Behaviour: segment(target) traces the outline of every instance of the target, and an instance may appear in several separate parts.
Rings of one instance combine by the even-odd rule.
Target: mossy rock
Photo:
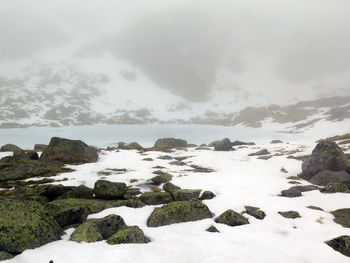
[[[62,229],[46,209],[39,203],[34,201],[22,200],[11,198],[0,198],[0,249],[12,253],[20,253],[27,249],[35,248],[56,240],[58,240],[63,233]]]
[[[174,191],[173,190],[172,194],[175,201],[194,201],[199,200],[199,196],[201,192],[201,190],[195,189],[182,189]]]
[[[258,207],[246,206],[245,207],[245,211],[247,214],[252,216],[256,218],[257,219],[262,220],[264,219],[266,215],[264,211],[260,210]]]
[[[172,175],[171,175],[167,173],[163,173],[163,174],[158,175],[152,178],[151,177],[151,181],[156,185],[159,185],[165,183],[166,183],[172,180]]]
[[[139,227],[135,226],[131,226],[126,228],[119,231],[110,237],[107,241],[108,244],[113,245],[117,244],[136,243],[148,243],[149,239],[145,237],[144,233],[143,232]]]
[[[337,183],[328,183],[324,188],[323,192],[326,193],[335,193],[339,192],[346,193],[350,193],[350,186],[349,184]]]
[[[334,221],[339,224],[343,226],[344,227],[350,228],[350,208],[346,208],[342,209],[339,209],[332,212],[331,212],[334,217],[335,217]]]
[[[68,191],[61,195],[56,198],[58,199],[77,198],[84,199],[93,199],[94,192],[93,189],[89,188],[84,185],[79,185],[81,186],[75,187],[72,190]]]
[[[36,192],[37,190],[38,195],[47,197],[48,199],[52,201],[53,200],[60,196],[61,196],[70,191],[74,189],[74,187],[68,186],[64,186],[60,184],[56,185],[57,184],[49,184],[45,185],[41,185],[33,188]]]
[[[66,163],[85,163],[96,162],[98,158],[98,151],[96,148],[88,146],[83,142],[79,140],[71,140],[57,137],[53,137],[50,141],[49,145],[45,148],[40,157],[40,160],[45,162],[50,161],[58,161]]]
[[[147,221],[147,225],[150,227],[157,227],[176,223],[192,221],[201,220],[206,218],[210,218],[213,216],[208,207],[204,204],[200,202],[186,201],[176,201],[165,205],[159,208],[155,208],[155,209],[150,216]]]
[[[221,233],[220,232],[215,226],[211,225],[210,227],[205,230],[208,232],[217,233]]]
[[[118,231],[126,227],[126,225],[122,217],[115,215],[110,215],[100,219],[90,219],[85,222],[78,227],[76,229],[73,233],[70,240],[77,242],[95,242],[107,239]]]
[[[24,152],[23,149],[22,149],[16,145],[12,144],[6,144],[2,146],[1,145],[0,152],[9,152],[18,153],[22,153]]]
[[[204,191],[200,197],[199,199],[202,200],[210,200],[216,197],[216,196],[213,192],[209,191]]]
[[[160,138],[162,139],[158,139],[154,145],[154,148],[163,149],[168,149],[180,147],[187,147],[187,141],[181,139],[169,138]]]
[[[10,259],[14,257],[15,256],[5,251],[0,251],[0,261],[6,260]]]
[[[299,213],[296,211],[285,211],[281,212],[278,212],[280,215],[286,218],[290,219],[294,219],[299,218],[301,217]]]
[[[345,235],[341,236],[326,242],[326,244],[333,248],[335,250],[348,257],[350,257],[350,236],[346,236]]]
[[[147,193],[143,193],[140,197],[140,200],[147,205],[154,205],[165,204],[173,201],[171,194],[170,194],[166,192],[145,192]]]
[[[110,182],[106,180],[98,180],[97,182],[96,180],[94,187],[94,191],[96,198],[103,199],[122,199],[126,193],[127,191],[127,187],[125,183],[114,182]]]
[[[182,189],[180,187],[175,185],[170,182],[168,182],[163,185],[163,190],[166,192],[171,193],[177,190],[178,190]]]
[[[240,214],[232,210],[227,210],[217,218],[215,220],[216,223],[226,224],[226,225],[234,227],[234,226],[238,226],[242,225],[249,224],[249,220]]]

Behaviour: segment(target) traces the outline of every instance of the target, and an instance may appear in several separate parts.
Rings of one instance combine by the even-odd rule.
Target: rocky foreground
[[[251,225],[256,231],[263,222],[280,222],[284,237],[275,236],[275,240],[289,240],[288,235],[300,235],[292,231],[306,231],[311,235],[321,235],[312,246],[321,252],[325,247],[335,249],[334,253],[326,249],[326,260],[341,260],[350,254],[350,206],[348,195],[350,191],[350,162],[347,153],[350,148],[350,134],[321,140],[310,155],[306,146],[290,144],[273,139],[265,149],[251,142],[231,141],[226,139],[198,146],[189,144],[185,140],[171,138],[159,139],[152,148],[144,148],[136,143],[119,143],[118,147],[99,149],[87,145],[83,142],[54,137],[48,145],[36,145],[33,150],[24,150],[14,145],[3,145],[0,150],[9,154],[0,160],[0,260],[23,257],[27,251],[55,241],[69,239],[67,245],[101,242],[110,246],[133,243],[142,244],[161,243],[165,235],[159,236],[156,229],[168,229],[193,222],[202,227],[201,222],[205,222],[207,233],[216,233],[229,239],[220,241],[227,249],[236,247],[237,243],[231,245],[230,236],[247,234],[251,231],[243,226]],[[147,219],[138,225],[127,223],[138,221],[128,216],[139,211],[146,212]],[[232,227],[242,227],[242,232],[230,233]],[[237,177],[231,174],[231,168],[237,168]],[[309,250],[300,254],[309,258]],[[58,255],[52,255],[47,261],[56,259]],[[349,206],[332,208],[345,203]],[[186,230],[197,229],[194,224]],[[251,175],[261,173],[260,178]],[[315,217],[310,225],[310,217]],[[254,252],[254,244],[249,244]],[[117,209],[121,213],[112,213]],[[158,254],[155,249],[153,256]]]

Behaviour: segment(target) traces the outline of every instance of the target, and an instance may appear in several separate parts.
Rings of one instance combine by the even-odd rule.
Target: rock
[[[168,163],[171,165],[183,166],[187,164],[186,163],[181,161],[173,161]]]
[[[256,159],[264,160],[268,160],[272,158],[272,156],[270,155],[266,155],[264,156],[260,156]]]
[[[59,240],[63,232],[61,228],[58,224],[48,212],[40,203],[33,201],[13,199],[11,198],[1,198],[0,203],[0,249],[10,253],[20,253],[27,249],[35,248],[56,240]]]
[[[266,149],[261,149],[263,150],[260,150],[254,153],[249,154],[248,156],[256,156],[267,155],[271,153]]]
[[[73,198],[88,199],[93,199],[94,191],[93,189],[89,188],[84,185],[79,185],[81,186],[75,187],[71,190],[66,192],[58,197],[56,198],[59,199]]]
[[[225,225],[232,226],[238,226],[242,225],[249,224],[249,220],[240,214],[232,210],[227,210],[217,218],[215,220],[216,223],[227,224]]]
[[[281,167],[280,171],[283,173],[288,173],[288,171],[283,167]]]
[[[349,184],[335,183],[328,183],[324,188],[323,192],[326,193],[335,193],[339,192],[346,193],[350,193],[350,186]]]
[[[176,223],[192,221],[201,220],[207,218],[211,218],[212,214],[209,209],[206,205],[200,202],[186,201],[176,201],[165,205],[159,208],[155,208],[150,216],[147,221],[147,227],[157,227]]]
[[[214,150],[217,151],[231,151],[233,150],[231,141],[227,138],[226,138],[221,141],[217,142],[214,146]]]
[[[309,180],[315,175],[320,172],[324,170],[337,171],[343,171],[350,172],[350,162],[342,151],[336,143],[331,141],[322,141],[317,144],[310,157],[303,162],[302,167],[302,173],[305,179]]]
[[[13,144],[5,144],[7,145],[3,145],[0,149],[0,152],[8,152],[19,153],[23,153],[24,151],[19,147]]]
[[[48,147],[48,145],[44,144],[35,144],[34,146],[34,150],[41,151],[42,151]]]
[[[170,182],[168,182],[163,185],[163,190],[166,192],[171,193],[177,190],[181,189],[181,188],[175,185]]]
[[[70,240],[77,242],[89,242],[87,243],[95,242],[107,239],[117,232],[127,227],[122,217],[115,215],[110,215],[100,219],[90,219],[85,222],[76,228],[71,237]]]
[[[217,141],[214,141],[208,144],[208,147],[215,147],[216,144],[220,142],[220,140],[215,140]]]
[[[216,196],[213,192],[209,191],[204,191],[200,197],[199,200],[209,200],[215,198]]]
[[[279,144],[284,142],[280,140],[279,140],[273,140],[269,143],[272,144]]]
[[[334,221],[339,224],[343,226],[344,227],[350,228],[350,208],[342,208],[344,209],[339,209],[332,212],[331,212],[334,217],[335,217]]]
[[[143,151],[144,149],[143,147],[136,142],[134,142],[127,144],[123,143],[119,143],[118,145],[118,149],[127,150],[134,150]]]
[[[42,153],[40,157],[40,161],[58,161],[68,163],[87,163],[96,162],[98,158],[98,151],[97,149],[87,145],[83,142],[79,140],[71,140],[62,138],[52,137],[50,142],[48,146]]]
[[[193,189],[181,189],[172,192],[172,195],[175,201],[195,201],[199,200],[199,196],[201,192],[201,190]]]
[[[339,183],[350,184],[350,174],[344,171],[336,171],[324,170],[320,172],[319,172],[310,179],[310,182],[317,185],[326,185],[330,183]]]
[[[281,191],[281,195],[284,197],[295,198],[293,197],[298,197],[302,196],[302,192],[299,189],[292,188],[285,190]]]
[[[165,192],[145,192],[147,193],[143,193],[140,197],[140,200],[147,205],[156,205],[169,203],[173,201],[172,197],[169,193]]]
[[[280,215],[286,218],[292,219],[299,218],[301,217],[299,213],[296,211],[285,211],[283,212],[278,212]]]
[[[308,206],[306,207],[313,210],[324,211],[322,208],[316,206]]]
[[[163,174],[156,176],[152,178],[151,177],[151,181],[156,185],[159,185],[165,183],[166,183],[172,180],[172,175],[171,175],[167,173],[163,173]]]
[[[215,233],[220,233],[220,232],[215,226],[211,225],[207,230],[206,228],[206,231],[214,233],[217,232]]]
[[[112,182],[105,180],[99,180],[95,182],[94,189],[95,197],[99,199],[122,199],[125,194],[126,194],[127,188],[125,183]]]
[[[37,187],[37,191],[39,195],[47,197],[50,201],[51,201],[64,194],[69,191],[70,191],[75,187],[65,186],[64,186],[60,184],[58,185],[49,184],[45,185],[41,185]]]
[[[260,210],[258,207],[246,206],[245,205],[245,209],[247,214],[252,216],[256,218],[257,219],[261,220],[265,218],[266,215],[264,211]]]
[[[164,156],[159,156],[158,159],[165,160],[171,160],[174,158],[168,155],[162,155]]]
[[[154,146],[154,148],[164,149],[168,149],[180,147],[187,147],[188,144],[187,141],[181,139],[169,138],[163,138],[157,140]]]
[[[113,245],[118,244],[137,243],[148,243],[149,239],[145,237],[144,233],[143,232],[139,227],[135,226],[131,226],[126,228],[119,231],[110,237],[107,241],[108,244]]]
[[[232,145],[233,146],[248,146],[255,145],[255,143],[253,142],[244,142],[237,140],[233,142]]]
[[[0,251],[0,261],[6,260],[10,259],[14,257],[15,256],[5,251]]]
[[[335,250],[348,257],[350,257],[350,236],[347,236],[343,235],[329,241],[326,242],[324,242]]]
[[[151,158],[143,158],[145,159],[141,159],[144,161],[155,161]]]

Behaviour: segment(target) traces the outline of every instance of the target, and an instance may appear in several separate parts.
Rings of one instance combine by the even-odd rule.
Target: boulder
[[[15,256],[5,251],[0,251],[0,261],[6,260],[10,259],[14,257]]]
[[[296,211],[284,211],[282,212],[278,212],[280,215],[286,218],[292,219],[299,218],[301,217],[299,213]]]
[[[324,187],[323,192],[326,193],[335,193],[339,192],[346,193],[350,193],[350,184],[334,183],[329,183]]]
[[[216,223],[226,224],[226,225],[234,227],[234,226],[238,226],[242,225],[249,224],[249,220],[240,214],[232,210],[227,210],[218,217],[215,220]]]
[[[342,208],[344,209],[339,209],[332,212],[331,212],[334,217],[335,217],[334,220],[335,222],[343,226],[344,227],[350,228],[350,208]]]
[[[310,157],[305,160],[302,165],[302,173],[305,179],[309,180],[318,173],[324,170],[337,171],[343,171],[350,172],[350,162],[343,152],[335,142],[329,141],[324,140],[319,142],[313,151]]]
[[[227,138],[226,138],[221,141],[217,142],[214,146],[214,150],[217,151],[231,151],[233,150],[231,141]]]
[[[319,190],[320,188],[316,186],[312,185],[307,185],[301,186],[303,185],[297,185],[299,186],[294,186],[286,190],[281,191],[281,195],[285,197],[290,197],[290,198],[302,196],[301,192],[306,192],[315,190]]]
[[[122,199],[126,193],[127,191],[127,187],[125,183],[113,182],[112,182],[105,180],[99,180],[95,182],[94,189],[95,197],[99,199]]]
[[[172,195],[175,201],[195,201],[199,200],[199,196],[201,192],[201,190],[193,189],[179,189],[181,190],[176,190],[172,192]]]
[[[164,174],[161,174],[152,178],[151,177],[151,181],[156,185],[159,185],[165,183],[166,183],[172,180],[172,175],[171,175],[167,173],[162,173]]]
[[[279,144],[284,142],[280,140],[279,140],[273,140],[269,143],[272,144]]]
[[[74,187],[68,186],[64,186],[60,184],[59,185],[47,184],[45,185],[41,185],[36,187],[37,191],[38,194],[47,198],[51,201],[64,194],[67,192],[68,192],[75,188]]]
[[[139,227],[135,226],[130,226],[119,231],[113,235],[109,238],[108,237],[107,243],[111,245],[119,244],[136,243],[148,243],[149,239],[145,237],[144,233],[143,232]]]
[[[133,143],[125,144],[121,144],[123,143],[118,144],[118,148],[120,149],[129,150],[136,150],[140,151],[144,150],[144,148],[136,142],[131,142]]]
[[[140,200],[147,205],[156,205],[169,203],[173,201],[171,194],[170,194],[166,192],[147,192],[145,193],[144,193],[140,196]]]
[[[79,140],[71,140],[57,137],[53,137],[50,142],[48,146],[42,153],[40,157],[40,161],[58,161],[66,163],[87,163],[96,162],[98,158],[98,149],[87,145],[83,142]]]
[[[48,147],[48,145],[44,144],[35,144],[34,146],[34,150],[38,151],[42,151]]]
[[[216,144],[220,142],[220,140],[215,140],[217,141],[214,141],[208,144],[208,147],[215,147]]]
[[[23,200],[8,198],[1,198],[0,203],[0,249],[10,253],[20,253],[27,249],[32,249],[56,240],[59,240],[63,232],[61,228],[58,224],[45,208],[40,203],[33,201]]]
[[[232,145],[233,146],[248,146],[255,145],[255,143],[253,142],[244,142],[237,140],[233,142]]]
[[[209,200],[215,198],[216,196],[213,192],[209,191],[204,191],[200,197],[199,200]]]
[[[207,232],[218,233],[220,232],[215,226],[211,225],[210,227],[206,229]]]
[[[72,190],[68,191],[61,195],[56,198],[58,199],[77,198],[84,199],[93,199],[94,191],[93,189],[89,188],[84,185],[79,185],[81,186],[75,187]]]
[[[170,182],[168,182],[163,185],[163,190],[166,192],[171,193],[177,190],[182,189],[180,187],[173,184]]]
[[[154,145],[154,148],[164,149],[168,149],[180,147],[187,147],[188,144],[187,141],[181,139],[169,138],[160,138],[162,139],[158,139]]]
[[[123,218],[117,215],[110,215],[100,219],[90,219],[85,222],[76,228],[72,235],[70,240],[77,242],[95,242],[107,239],[120,230],[126,228],[126,225]]]
[[[24,151],[19,147],[13,144],[8,144],[1,146],[0,151],[1,152],[8,152],[19,153],[23,153]]]
[[[267,149],[263,149],[261,150],[260,150],[256,152],[250,154],[247,156],[256,156],[269,155],[270,153]]]
[[[249,206],[245,206],[245,211],[247,214],[252,216],[256,218],[257,219],[262,220],[264,219],[266,215],[264,211],[261,210],[257,207]]]
[[[335,250],[348,257],[350,257],[350,236],[347,236],[343,235],[326,242],[324,242]]]
[[[337,171],[323,170],[314,175],[309,181],[314,184],[319,185],[326,185],[330,183],[337,183],[350,184],[350,174],[344,171]]]
[[[177,202],[172,202],[163,206],[159,208],[155,208],[150,216],[147,221],[147,227],[157,227],[177,223],[184,222],[201,220],[207,218],[211,218],[212,214],[209,209],[206,205],[200,202],[186,201],[175,201]]]

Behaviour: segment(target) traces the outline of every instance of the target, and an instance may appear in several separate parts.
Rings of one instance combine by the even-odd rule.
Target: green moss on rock
[[[350,228],[350,208],[346,208],[342,209],[339,209],[332,212],[331,212],[334,217],[335,217],[334,221],[339,224],[343,226],[344,227]]]
[[[135,226],[131,226],[117,232],[117,233],[111,236],[107,241],[108,244],[113,245],[117,244],[136,243],[148,243],[149,239],[145,237],[143,232],[139,227]]]
[[[94,191],[96,198],[103,199],[122,199],[126,193],[127,192],[127,188],[125,183],[111,182],[110,182],[106,180],[98,180],[97,182],[96,180],[94,187]]]
[[[147,205],[156,205],[169,203],[173,201],[172,197],[169,193],[163,192],[145,192],[147,193],[143,193],[140,197],[140,200]]]
[[[201,190],[195,189],[179,189],[181,190],[176,190],[172,192],[173,197],[175,201],[194,201],[199,200],[199,196],[201,192]]]
[[[299,218],[301,217],[299,213],[296,211],[285,211],[283,212],[278,212],[280,215],[286,218],[292,219]]]
[[[249,224],[249,220],[240,214],[232,210],[227,210],[217,218],[215,220],[216,223],[227,224],[225,225],[234,226],[238,226],[242,225]]]
[[[335,250],[348,257],[350,257],[350,236],[346,236],[345,235],[341,236],[326,242],[326,244],[333,248]]]
[[[261,220],[265,218],[266,215],[264,211],[260,210],[258,207],[246,206],[245,207],[245,211],[247,214],[252,216],[256,218],[257,219]]]

